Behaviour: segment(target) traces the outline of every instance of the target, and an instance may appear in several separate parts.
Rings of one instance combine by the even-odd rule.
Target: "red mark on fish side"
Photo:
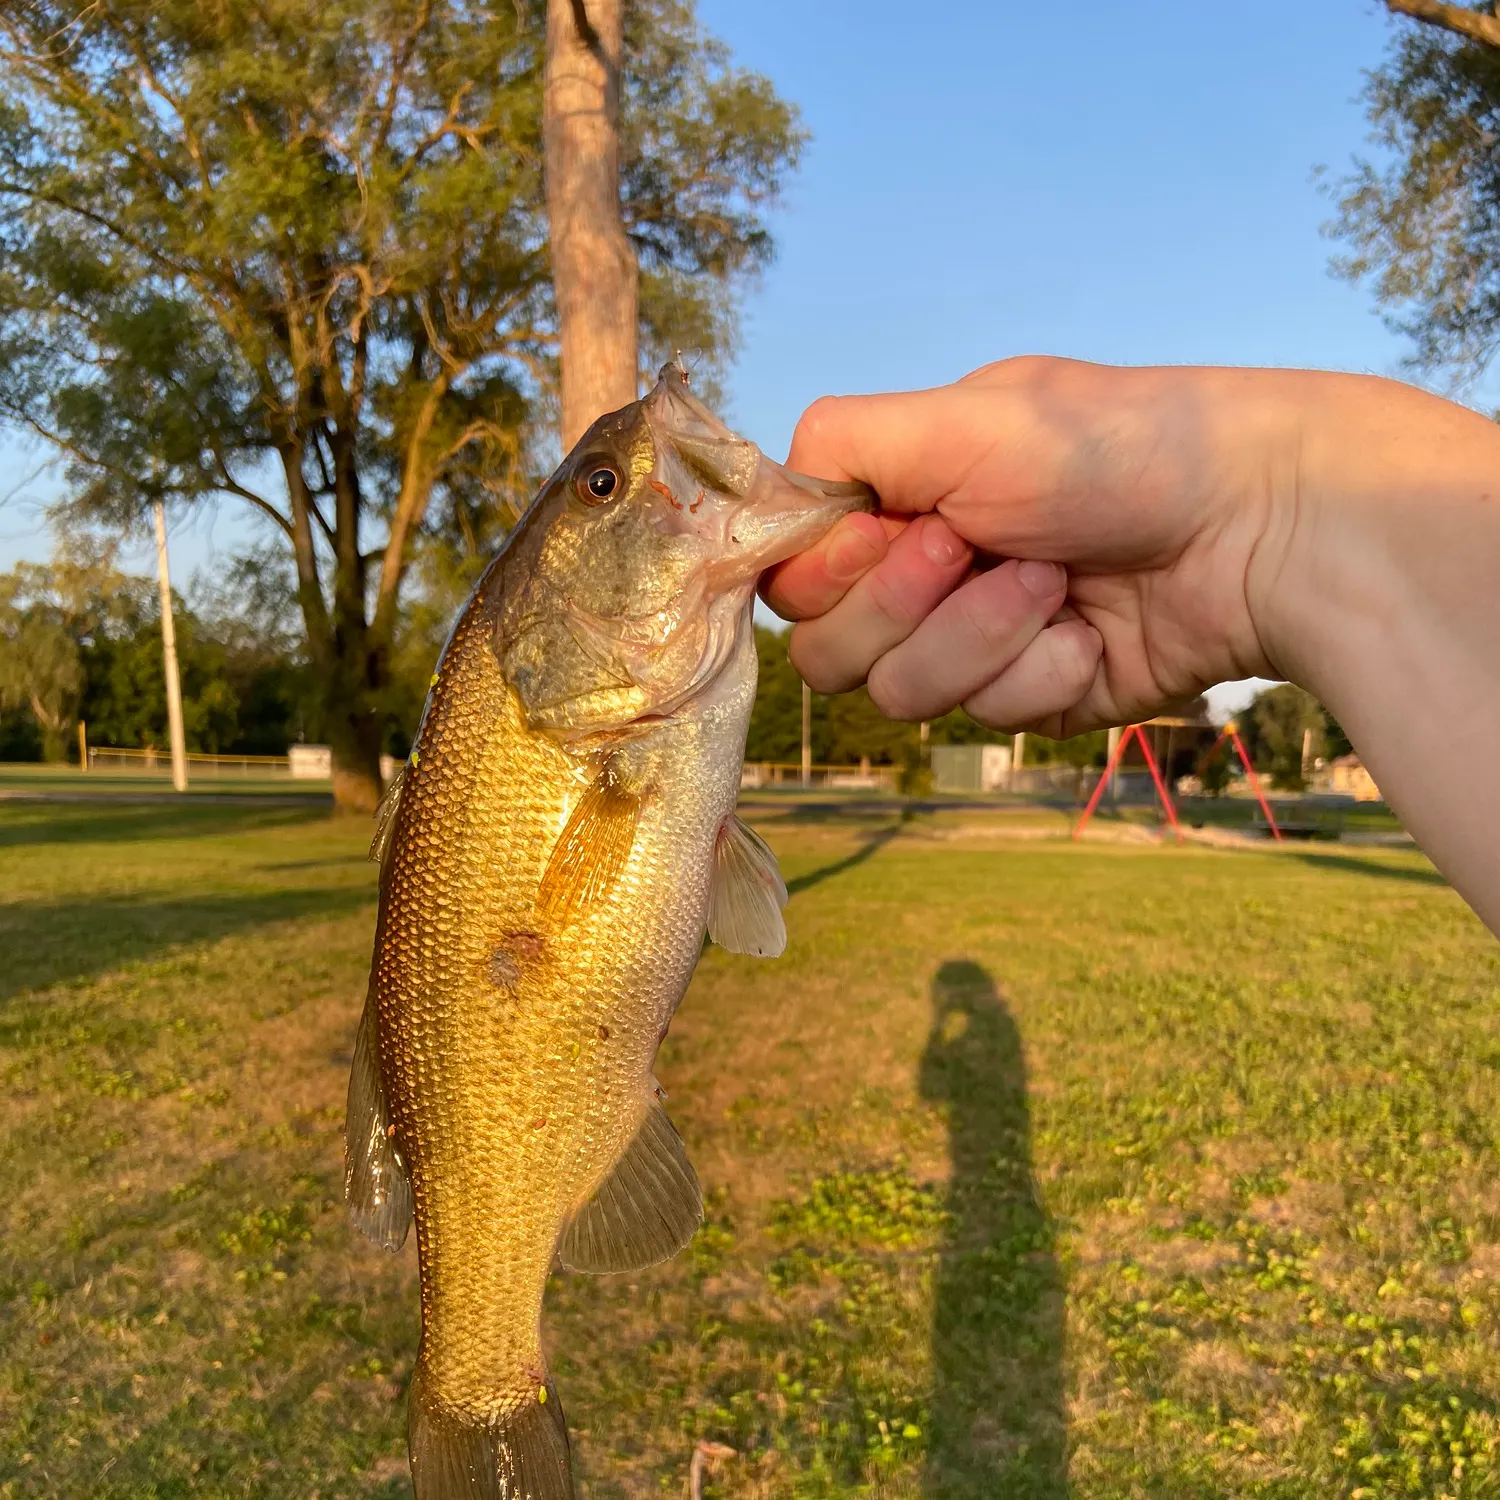
[[[700,489],[696,498],[689,507],[689,512],[695,514],[699,507],[703,502],[705,498],[705,492]]]
[[[682,508],[681,504],[666,484],[658,480],[653,479],[648,482],[651,487],[664,497],[673,508],[680,511]]]

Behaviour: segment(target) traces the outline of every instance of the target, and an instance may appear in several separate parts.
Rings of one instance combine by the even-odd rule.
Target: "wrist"
[[[1500,429],[1471,411],[1396,382],[1369,377],[1307,374],[1285,382],[1264,467],[1267,501],[1262,528],[1246,570],[1246,600],[1254,628],[1272,672],[1305,685],[1337,712],[1351,682],[1373,672],[1429,678],[1436,654],[1457,651],[1492,624],[1500,482]]]

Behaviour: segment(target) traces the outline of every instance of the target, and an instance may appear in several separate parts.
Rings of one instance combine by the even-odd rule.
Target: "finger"
[[[993,681],[1023,653],[1063,603],[1067,574],[1057,563],[1012,561],[970,578],[939,604],[907,639],[881,657],[869,671],[870,695],[884,714],[899,721],[936,718]]]
[[[943,444],[941,433],[944,422],[951,428],[966,403],[945,399],[942,389],[906,393],[865,396],[822,397],[807,409],[797,424],[787,459],[788,468],[829,479],[857,478],[872,485],[882,497],[882,508],[909,513],[931,510],[957,479],[961,457],[972,450],[972,434],[964,430],[957,445]],[[882,484],[890,486],[894,499],[887,505]]]
[[[908,636],[929,613],[965,577],[973,551],[938,517],[929,515],[910,525],[892,542],[884,560],[858,580],[839,603],[824,614],[794,627],[789,651],[794,666],[807,684],[818,692],[846,692],[864,681],[873,663]]]
[[[1067,360],[1019,358],[988,366],[955,384],[918,391],[819,398],[802,414],[793,437],[787,465],[795,470],[832,479],[853,478],[872,485],[888,513],[920,513],[957,504],[962,511],[980,499],[989,515],[983,537],[976,531],[969,539],[998,552],[1062,556],[1052,535],[1035,538],[1043,550],[1008,546],[1006,515],[1016,506],[1026,510],[1038,495],[1052,493],[1074,459],[1068,437],[1083,415],[1101,404],[1086,365]],[[957,528],[969,536],[967,523]]]
[[[825,613],[842,598],[853,584],[886,555],[890,539],[904,529],[907,521],[893,519],[887,522],[866,513],[845,516],[818,544],[766,573],[759,590],[768,605],[784,619],[797,620]]]
[[[1098,631],[1082,619],[1068,619],[1043,629],[1008,667],[989,683],[964,699],[963,708],[977,721],[998,729],[1019,732],[1054,716],[1061,717],[1086,695],[1096,679],[1104,644]]]

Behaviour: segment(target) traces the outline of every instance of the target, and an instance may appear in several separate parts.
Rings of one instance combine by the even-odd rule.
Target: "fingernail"
[[[1045,598],[1055,595],[1065,584],[1066,576],[1064,568],[1057,563],[1034,560],[1024,560],[1019,563],[1017,571],[1023,587],[1036,597]]]
[[[878,557],[879,549],[875,541],[858,527],[844,525],[830,543],[825,560],[825,568],[830,577],[836,581],[854,578],[868,569]]]
[[[921,546],[926,556],[935,564],[945,567],[958,563],[965,557],[968,551],[967,544],[952,531],[942,519],[934,516],[922,521]]]

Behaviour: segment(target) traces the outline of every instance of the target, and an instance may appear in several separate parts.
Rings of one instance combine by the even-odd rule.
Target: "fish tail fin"
[[[489,1420],[451,1407],[437,1397],[419,1364],[410,1386],[408,1443],[416,1500],[574,1500],[566,1422],[551,1380],[538,1387],[536,1398],[517,1410]]]

